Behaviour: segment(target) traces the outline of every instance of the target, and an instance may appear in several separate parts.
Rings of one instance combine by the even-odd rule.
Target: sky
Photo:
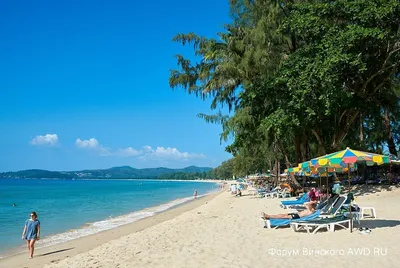
[[[221,125],[209,124],[195,116],[200,113],[212,114],[210,107],[211,100],[204,101],[179,89],[171,90],[168,81],[170,70],[177,68],[175,54],[181,54],[193,60],[193,47],[185,47],[171,41],[175,34],[193,32],[206,37],[215,37],[217,32],[223,31],[223,24],[230,22],[228,0],[185,1],[181,0],[159,1],[76,1],[20,1],[0,1],[0,172],[29,169],[70,170],[93,169],[127,165],[137,168],[161,167],[180,168],[192,165],[215,167],[232,156],[225,151],[226,142],[221,144],[219,136],[222,130]]]

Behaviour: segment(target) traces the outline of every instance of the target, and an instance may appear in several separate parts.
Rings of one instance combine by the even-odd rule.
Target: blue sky
[[[183,54],[191,58],[192,50],[170,41],[176,33],[194,32],[212,38],[229,20],[228,0],[185,1],[181,0],[160,1],[0,1],[0,134],[0,172],[35,168],[55,170],[76,170],[88,168],[106,168],[114,166],[128,165],[139,168],[163,166],[177,168],[193,165],[215,167],[231,156],[223,150],[226,144],[220,144],[219,137],[221,126],[206,123],[195,116],[199,113],[211,113],[209,100],[204,102],[180,89],[172,91],[168,84],[169,70],[177,67],[174,55]]]

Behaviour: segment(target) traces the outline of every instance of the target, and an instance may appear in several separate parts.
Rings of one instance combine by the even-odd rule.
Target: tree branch
[[[346,125],[340,130],[338,135],[334,134],[334,139],[332,144],[332,148],[335,149],[344,139],[347,135],[350,128],[355,119],[358,117],[359,113],[359,111],[355,111],[353,115],[347,121]]]
[[[395,74],[396,70],[396,67],[393,71],[392,69],[392,73],[391,71],[388,76],[376,87],[375,86],[374,92],[376,92],[386,83],[389,78]],[[395,65],[397,65],[396,63]]]
[[[344,116],[347,112],[347,110],[343,111],[343,112],[339,118],[338,124],[340,125],[341,122]]]
[[[281,2],[277,5],[279,5],[279,7],[283,12],[286,17],[288,17],[288,15],[286,11],[283,7]]]
[[[314,129],[311,130],[314,135],[316,138],[318,142],[318,144],[320,144],[323,151],[323,152],[321,153],[326,154],[326,150],[322,140],[320,136],[316,130]]]
[[[365,90],[370,82],[377,76],[383,72],[388,69],[386,66],[388,63],[391,56],[395,53],[399,51],[400,51],[400,47],[397,48],[388,53],[388,55],[385,60],[382,66],[379,71],[374,74],[364,83],[361,90],[365,92]],[[395,66],[397,64],[396,62]]]

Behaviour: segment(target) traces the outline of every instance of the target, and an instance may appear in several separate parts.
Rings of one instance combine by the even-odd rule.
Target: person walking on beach
[[[27,245],[29,250],[29,258],[31,259],[33,258],[34,250],[34,245],[36,241],[40,239],[40,222],[37,218],[37,213],[35,212],[31,212],[30,217],[30,219],[26,220],[22,235],[22,239],[27,241]]]
[[[197,190],[195,190],[194,193],[194,195],[193,195],[196,200],[197,196]]]

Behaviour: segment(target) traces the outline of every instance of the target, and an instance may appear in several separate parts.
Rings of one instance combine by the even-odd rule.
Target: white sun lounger
[[[271,191],[273,192],[269,192],[265,193],[265,197],[267,198],[272,197],[270,198],[278,197],[278,194],[280,194],[276,191]]]
[[[318,230],[322,229],[326,229],[330,232],[334,232],[335,231],[335,227],[340,227],[346,229],[348,229],[345,225],[346,223],[348,227],[350,224],[350,219],[348,219],[341,217],[338,217],[334,218],[324,219],[299,222],[291,222],[291,226],[294,231],[297,231],[306,230],[309,234],[311,230],[314,235]]]

